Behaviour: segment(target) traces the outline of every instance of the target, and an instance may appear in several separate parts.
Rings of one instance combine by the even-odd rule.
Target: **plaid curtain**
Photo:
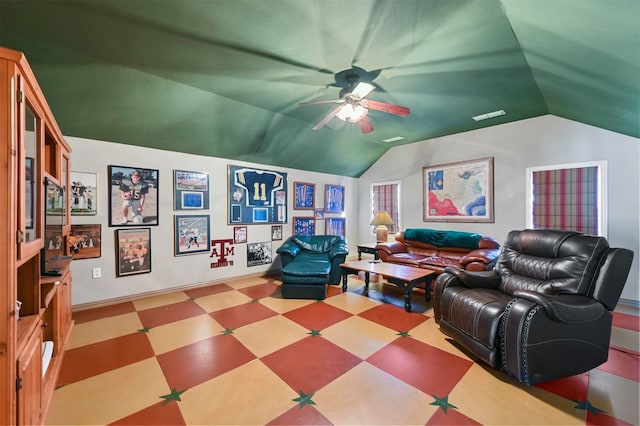
[[[392,235],[398,232],[399,220],[398,203],[399,205],[399,184],[395,183],[389,184],[374,184],[372,191],[372,208],[371,221],[378,211],[385,210],[389,213],[395,225],[388,226],[389,235]],[[371,226],[371,233],[375,233],[375,227]]]
[[[598,222],[597,176],[598,167],[590,167],[549,170],[533,172],[533,227],[538,229],[543,228],[549,229],[572,230],[595,235],[599,235]]]

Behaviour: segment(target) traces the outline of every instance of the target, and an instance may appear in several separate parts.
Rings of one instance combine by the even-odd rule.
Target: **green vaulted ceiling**
[[[24,52],[65,135],[356,177],[360,175],[391,147],[546,114],[550,114],[640,138],[640,0],[119,0],[0,0],[0,45]],[[311,128],[335,106],[329,104],[298,106],[299,102],[338,98],[340,90],[333,75],[354,66],[364,70],[378,88],[367,98],[410,107],[411,116],[402,117],[371,110],[368,116],[375,130],[363,135],[357,125],[334,120],[316,132]],[[477,123],[470,117],[502,109],[508,114]],[[405,139],[389,144],[381,140],[399,135]]]

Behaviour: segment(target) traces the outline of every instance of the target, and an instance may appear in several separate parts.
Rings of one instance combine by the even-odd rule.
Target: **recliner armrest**
[[[592,321],[602,315],[606,310],[603,304],[587,296],[567,294],[546,294],[525,290],[519,290],[514,292],[514,296],[523,299],[527,300],[542,306],[547,314],[552,320],[564,323],[579,323]]]
[[[278,255],[279,254],[287,254],[292,257],[296,256],[300,253],[301,249],[298,245],[292,242],[288,241],[287,241],[281,245],[277,250]]]
[[[444,273],[449,273],[455,275],[460,284],[469,288],[482,288],[497,289],[501,282],[501,276],[492,270],[486,271],[469,271],[459,268],[449,266],[444,269]]]

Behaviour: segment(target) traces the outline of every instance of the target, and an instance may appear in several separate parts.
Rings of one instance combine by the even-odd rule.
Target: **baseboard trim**
[[[625,299],[621,298],[618,303],[619,305],[623,305],[627,307],[631,307],[636,309],[640,309],[640,301],[629,299]]]
[[[181,291],[194,289],[213,285],[222,284],[229,281],[260,277],[271,279],[279,279],[279,270],[278,274],[270,273],[266,274],[262,272],[231,277],[232,278],[224,278],[217,280],[211,280],[204,282],[191,284],[153,291],[124,296],[115,298],[75,305],[72,306],[72,312],[78,312],[86,310],[105,307],[121,303],[125,303],[144,298]]]

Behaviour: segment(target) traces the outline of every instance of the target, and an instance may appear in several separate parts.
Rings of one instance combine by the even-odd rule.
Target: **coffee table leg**
[[[426,278],[425,283],[425,298],[426,302],[429,302],[431,299],[431,289],[433,280],[434,279],[430,276]]]
[[[365,287],[368,288],[370,280],[370,274],[369,272],[365,272]]]
[[[405,294],[405,311],[407,312],[411,312],[411,286],[407,283],[404,284]]]
[[[347,291],[347,284],[348,278],[347,280],[348,272],[347,270],[343,268],[342,273],[343,282],[342,287],[342,291],[345,292]]]

